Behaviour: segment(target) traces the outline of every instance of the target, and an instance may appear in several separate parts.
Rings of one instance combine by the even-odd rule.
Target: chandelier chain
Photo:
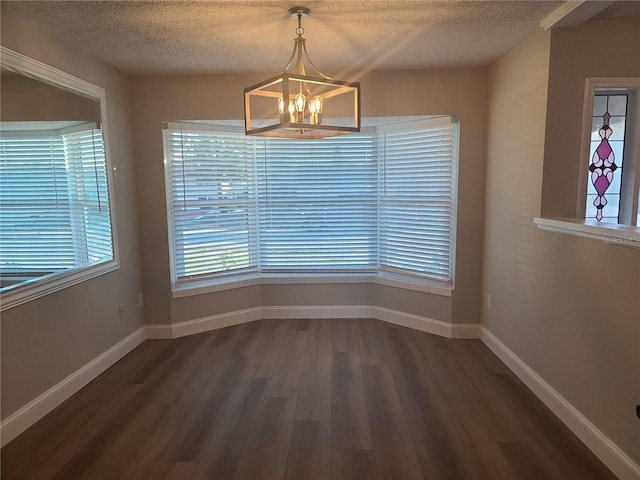
[[[298,19],[298,26],[296,30],[296,35],[297,33],[298,37],[302,37],[304,33],[304,29],[301,24],[302,17],[302,13],[300,12],[299,11],[297,15]]]

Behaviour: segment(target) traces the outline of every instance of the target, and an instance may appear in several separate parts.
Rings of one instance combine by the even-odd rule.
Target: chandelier
[[[310,9],[305,7],[293,7],[288,10],[291,17],[297,18],[298,22],[292,55],[281,74],[244,89],[245,117],[245,131],[247,135],[255,135],[288,138],[307,139],[317,139],[360,131],[360,83],[335,80],[321,73],[311,61],[306,49],[302,19],[310,15]]]

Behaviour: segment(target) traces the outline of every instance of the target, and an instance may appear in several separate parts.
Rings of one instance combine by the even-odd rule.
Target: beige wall
[[[483,323],[491,332],[636,462],[640,462],[640,426],[634,412],[640,391],[640,251],[627,247],[541,231],[534,226],[532,217],[540,215],[543,168],[547,187],[547,174],[566,178],[565,187],[575,196],[575,178],[568,174],[579,156],[584,76],[616,76],[628,72],[629,54],[638,51],[623,42],[628,38],[626,25],[618,23],[592,22],[582,28],[537,34],[491,66],[489,74],[489,105],[484,273],[484,291],[492,295],[491,310],[484,309]],[[608,66],[603,71],[590,64],[614,51],[616,60],[603,62]],[[560,211],[553,201],[548,211]]]
[[[141,290],[141,279],[138,242],[138,220],[136,211],[135,184],[132,150],[129,88],[127,78],[115,70],[41,32],[12,15],[2,10],[1,39],[2,45],[107,89],[106,91],[112,165],[118,168],[114,178],[116,214],[121,267],[117,270],[3,312],[1,320],[2,414],[3,419],[94,359],[144,324],[142,312],[138,307],[138,294]],[[125,309],[124,320],[119,320],[118,307],[121,303]]]
[[[163,121],[217,119],[243,119],[243,88],[260,80],[266,75],[245,75],[132,77],[132,92],[142,241],[144,285],[147,302],[146,319],[149,324],[174,323],[256,306],[376,305],[451,323],[479,323],[479,310],[483,229],[486,98],[486,68],[429,71],[371,72],[360,78],[362,86],[362,116],[376,116],[450,114],[460,114],[460,159],[455,290],[452,297],[444,297],[369,284],[264,285],[247,289],[227,290],[198,297],[171,299],[161,129]]]

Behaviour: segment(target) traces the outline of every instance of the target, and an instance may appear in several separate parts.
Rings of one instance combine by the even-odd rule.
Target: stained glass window
[[[610,223],[619,223],[622,170],[624,167],[624,152],[627,115],[628,95],[596,90],[593,105],[590,151],[589,180],[587,189],[585,218]]]

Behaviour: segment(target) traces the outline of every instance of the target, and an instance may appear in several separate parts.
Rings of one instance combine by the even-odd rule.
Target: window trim
[[[109,206],[113,255],[112,259],[85,266],[73,268],[36,278],[16,285],[1,294],[0,311],[4,311],[118,269],[120,268],[114,188],[109,140],[105,89],[0,45],[0,53],[2,66],[29,77],[95,100],[99,101],[101,127],[104,145]]]
[[[635,106],[631,107],[637,112],[640,111],[640,78],[600,78],[586,78],[584,92],[580,154],[580,162],[578,170],[576,208],[576,218],[584,220],[586,212],[586,189],[587,191],[591,132],[594,96],[596,89],[635,89],[638,93]],[[634,140],[630,157],[639,162],[638,157],[640,153],[640,118],[636,118],[635,130],[632,134]],[[635,166],[636,184],[640,182],[640,164]],[[606,223],[598,223],[596,228],[609,229]]]

